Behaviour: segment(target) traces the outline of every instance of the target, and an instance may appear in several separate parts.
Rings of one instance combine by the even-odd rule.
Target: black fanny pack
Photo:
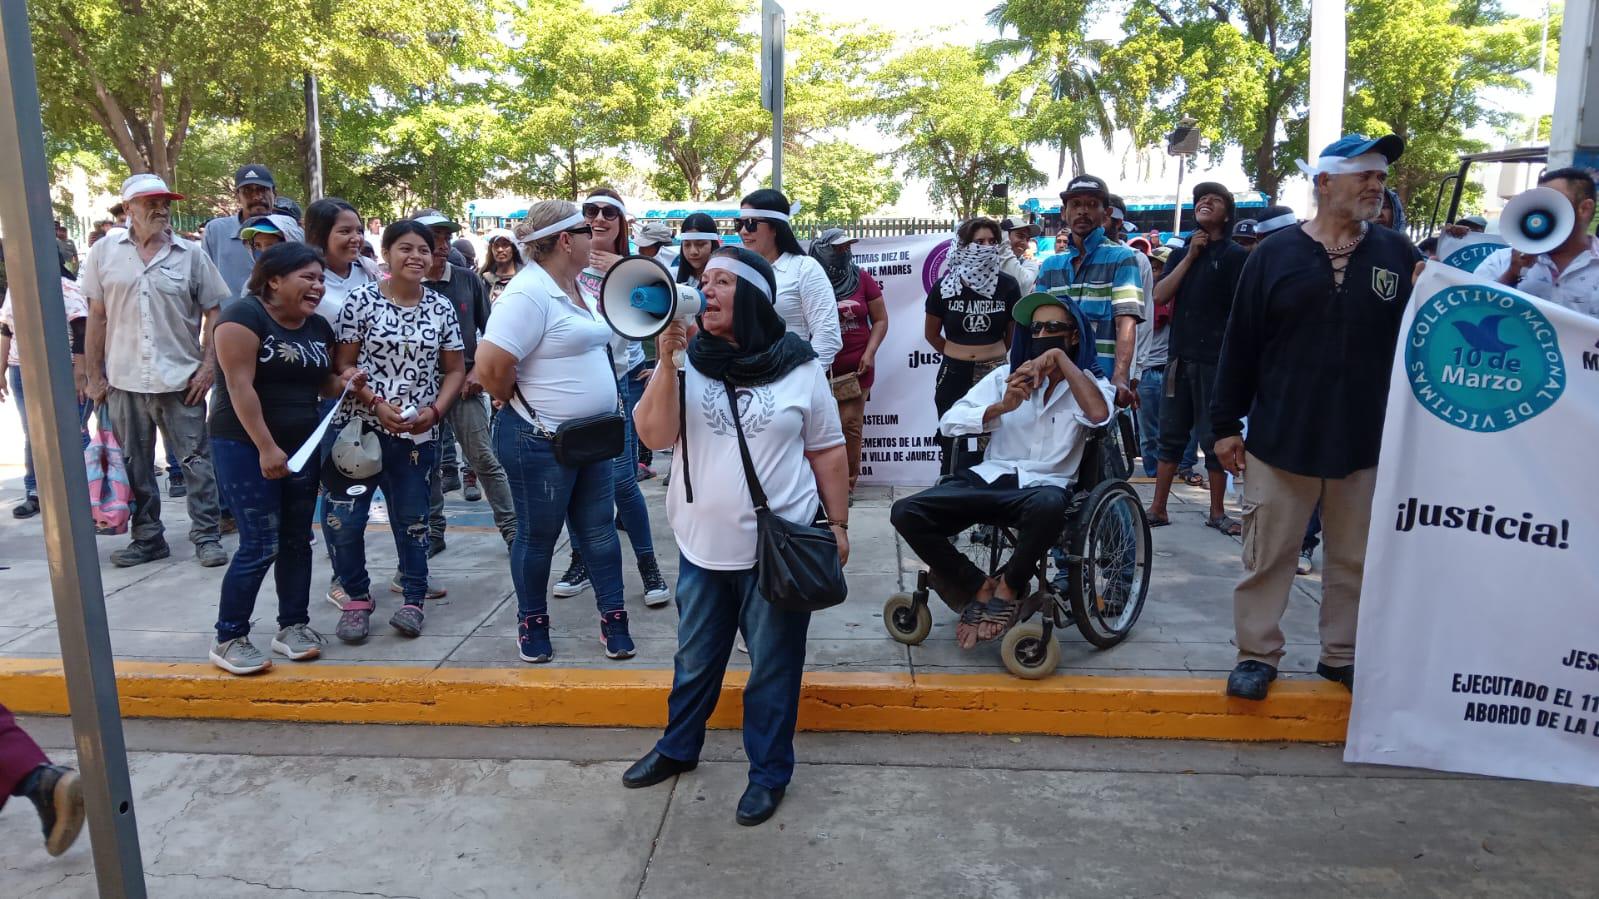
[[[618,410],[568,420],[559,425],[548,437],[551,441],[555,458],[558,463],[570,467],[580,467],[596,462],[614,459],[623,453],[625,445],[625,421]],[[544,428],[538,421],[538,417],[517,386],[515,392],[537,427]]]

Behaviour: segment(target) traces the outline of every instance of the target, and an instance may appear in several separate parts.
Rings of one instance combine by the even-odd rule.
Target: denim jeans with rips
[[[382,469],[376,481],[386,500],[390,527],[395,540],[405,604],[423,606],[428,578],[428,545],[429,477],[436,464],[437,440],[417,444],[408,438],[377,433],[382,453]],[[374,490],[353,498],[324,497],[322,529],[333,544],[334,571],[348,595],[355,599],[370,596],[371,581],[366,565],[365,532]]]
[[[238,527],[239,545],[223,578],[216,629],[218,644],[249,634],[257,597],[269,567],[273,569],[278,603],[278,627],[309,623],[309,594],[312,568],[311,525],[317,499],[319,466],[311,462],[300,472],[278,479],[267,479],[260,470],[259,451],[253,444],[224,438],[212,438],[213,459],[219,483],[226,483],[226,495]]]

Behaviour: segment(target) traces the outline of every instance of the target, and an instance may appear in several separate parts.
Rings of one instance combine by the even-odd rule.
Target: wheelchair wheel
[[[1006,633],[1001,644],[1001,656],[1006,669],[1014,676],[1025,679],[1040,679],[1054,672],[1058,666],[1061,653],[1059,641],[1052,632],[1046,639],[1042,623],[1035,619],[1017,624]]]
[[[927,638],[932,626],[932,613],[925,603],[917,604],[911,595],[906,593],[895,593],[886,601],[883,611],[883,620],[890,635],[897,641],[906,645],[919,645]]]
[[[1124,481],[1107,481],[1097,486],[1081,506],[1072,537],[1074,555],[1080,560],[1071,567],[1069,598],[1075,622],[1086,639],[1099,649],[1114,646],[1126,638],[1141,612],[1147,593],[1150,574],[1150,535],[1145,511],[1137,492]]]

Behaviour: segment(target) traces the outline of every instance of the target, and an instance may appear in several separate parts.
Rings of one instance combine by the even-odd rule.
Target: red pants
[[[16,724],[14,717],[4,705],[0,705],[0,809],[4,806],[14,789],[37,767],[48,763],[48,759],[32,738]]]

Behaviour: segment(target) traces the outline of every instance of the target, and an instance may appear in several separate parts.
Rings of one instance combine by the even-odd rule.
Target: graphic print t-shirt
[[[690,363],[683,372],[686,401],[685,436],[695,501],[689,505],[684,489],[684,452],[674,452],[668,496],[668,517],[683,556],[699,567],[715,570],[744,570],[756,564],[756,517],[742,466],[737,435],[723,384],[705,377]],[[842,445],[844,438],[829,381],[819,360],[801,365],[773,383],[753,388],[735,388],[735,396],[756,476],[774,513],[789,521],[811,523],[821,505],[814,474],[804,454]]]
[[[1007,326],[1011,321],[1012,308],[1020,299],[1020,289],[1017,280],[1006,273],[1000,273],[993,297],[984,297],[964,284],[957,295],[947,298],[942,296],[940,284],[934,284],[925,304],[925,312],[942,320],[944,337],[950,342],[958,345],[983,346],[1004,340]]]
[[[253,382],[267,429],[280,449],[292,455],[314,430],[319,420],[317,410],[320,387],[332,370],[335,340],[332,326],[319,315],[312,314],[298,329],[287,329],[274,320],[256,297],[248,296],[224,309],[217,324],[237,323],[249,329],[260,341]],[[218,368],[208,425],[211,436],[252,444],[252,440],[239,420],[232,405],[226,378]]]
[[[360,344],[356,365],[369,374],[369,387],[399,410],[414,404],[419,410],[437,398],[443,379],[440,357],[441,351],[462,351],[463,343],[458,320],[449,299],[426,287],[421,300],[413,307],[402,307],[384,297],[375,281],[350,292],[338,314],[336,333],[339,342]],[[347,399],[334,422],[340,426],[356,416],[375,429],[383,429],[375,412]],[[437,438],[437,427],[412,438],[422,443]]]

